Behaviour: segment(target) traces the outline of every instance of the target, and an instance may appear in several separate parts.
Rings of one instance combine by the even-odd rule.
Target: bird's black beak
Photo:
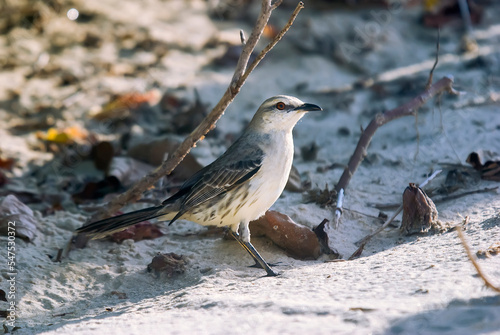
[[[317,105],[309,103],[304,103],[304,104],[299,106],[294,109],[294,111],[303,111],[307,112],[314,111],[322,111],[322,108]]]

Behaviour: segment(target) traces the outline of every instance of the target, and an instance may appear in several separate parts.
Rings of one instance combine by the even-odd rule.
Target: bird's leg
[[[238,233],[231,230],[231,234],[238,242],[252,257],[258,265],[266,271],[268,277],[269,276],[277,276],[278,274],[271,269],[271,268],[258,252],[256,250],[250,242],[251,241],[245,241],[241,239],[239,234]]]

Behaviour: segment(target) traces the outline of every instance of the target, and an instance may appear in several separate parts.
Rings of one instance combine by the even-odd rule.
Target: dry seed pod
[[[410,183],[403,193],[403,216],[402,220],[401,231],[407,235],[418,233],[427,233],[430,229],[438,226],[438,212],[432,200],[428,197],[424,191],[413,183]]]

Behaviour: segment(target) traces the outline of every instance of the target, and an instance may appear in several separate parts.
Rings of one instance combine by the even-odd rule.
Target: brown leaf
[[[0,169],[2,169],[6,170],[11,171],[14,165],[15,161],[13,158],[8,158],[0,157]]]
[[[296,223],[288,216],[275,211],[267,211],[265,215],[258,219],[250,222],[250,230],[254,236],[265,236],[271,239],[277,245],[282,248],[291,256],[298,259],[317,259],[321,253],[321,248],[320,243],[315,233],[310,229]]]
[[[471,152],[465,161],[474,167],[473,168],[481,173],[481,178],[485,180],[496,181],[500,181],[500,159],[498,159],[497,155],[491,152],[487,151]],[[482,161],[487,160],[485,159],[490,158],[483,165]]]
[[[87,200],[92,200],[101,198],[110,193],[118,192],[122,187],[120,181],[114,176],[110,176],[98,182],[91,182],[87,183],[82,191],[78,193],[72,195],[73,200],[77,203],[81,203]]]
[[[130,111],[136,109],[142,105],[147,104],[153,105],[157,103],[160,98],[160,94],[158,90],[152,90],[145,93],[133,92],[124,94],[117,97],[113,100],[104,106],[104,107],[97,113],[90,116],[95,119],[100,121],[110,119],[126,118],[130,115]]]
[[[115,242],[120,243],[127,239],[132,239],[136,242],[146,239],[154,239],[160,237],[164,235],[157,226],[158,225],[153,224],[148,221],[146,221],[133,225],[122,231],[113,234],[108,238]]]

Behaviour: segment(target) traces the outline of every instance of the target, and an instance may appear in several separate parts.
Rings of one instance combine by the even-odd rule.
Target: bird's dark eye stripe
[[[285,103],[281,102],[279,102],[276,104],[276,108],[280,110],[284,110],[285,108]]]

